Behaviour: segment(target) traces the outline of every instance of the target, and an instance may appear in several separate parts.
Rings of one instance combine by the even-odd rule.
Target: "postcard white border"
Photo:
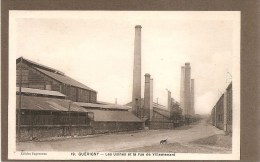
[[[8,159],[36,160],[239,160],[240,158],[240,25],[240,11],[24,11],[10,10],[9,13],[9,85],[15,85],[7,87],[9,91],[8,110]],[[51,18],[74,18],[78,18],[89,12],[100,12],[100,16],[105,13],[108,14],[114,12],[132,12],[136,14],[143,12],[174,12],[177,14],[182,14],[181,19],[191,19],[189,15],[191,12],[193,16],[192,20],[198,20],[201,18],[195,15],[199,12],[207,14],[210,21],[211,19],[218,20],[233,20],[234,29],[233,46],[232,72],[233,100],[233,123],[232,154],[213,154],[191,153],[175,153],[175,156],[134,156],[100,156],[71,156],[71,152],[44,152],[48,155],[30,156],[21,155],[21,151],[16,151],[16,132],[15,125],[16,117],[15,112],[16,108],[16,74],[15,76],[16,70],[16,44],[14,43],[16,39],[16,27],[15,23],[17,18]],[[216,13],[223,13],[223,16],[216,16]],[[44,153],[39,151],[29,151],[27,152]]]

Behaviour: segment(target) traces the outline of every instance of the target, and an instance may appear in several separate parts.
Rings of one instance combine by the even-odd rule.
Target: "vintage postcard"
[[[67,160],[188,160],[240,160],[240,11],[68,11],[24,11],[9,10],[9,88],[8,119],[9,144],[8,159]]]

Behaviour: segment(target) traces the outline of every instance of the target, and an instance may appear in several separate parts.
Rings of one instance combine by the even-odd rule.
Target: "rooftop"
[[[131,107],[123,105],[111,104],[99,104],[89,103],[77,102],[73,102],[79,106],[81,106],[87,108],[93,108],[108,109],[112,109],[123,110],[127,110],[131,108]]]
[[[153,102],[153,110],[164,116],[169,118],[170,116],[170,112],[166,109],[168,108],[164,106],[157,103]],[[144,105],[144,101],[142,98],[141,103],[141,107],[145,106]],[[132,102],[127,103],[129,104],[125,104],[131,108],[132,104]]]
[[[62,72],[58,70],[51,68],[47,66],[43,65],[40,64],[27,59],[23,58],[23,62],[25,63],[44,74],[57,81],[62,83],[76,87],[77,87],[88,90],[96,92],[96,91],[89,87],[73,79],[68,76],[67,76]],[[16,60],[16,63],[19,63],[21,61],[21,57]]]
[[[94,113],[94,121],[112,122],[114,121],[123,122],[142,122],[141,120],[130,112],[126,111],[113,111],[97,110],[89,110],[89,111]]]
[[[21,96],[21,109],[37,110],[50,111],[69,111],[69,107],[70,109],[70,111],[79,112],[89,112],[89,111],[75,104],[69,100],[64,99],[50,98],[45,97],[27,96]],[[19,102],[16,102],[16,109],[19,109]],[[20,96],[16,95],[16,101],[19,101],[19,97]]]
[[[22,93],[29,94],[37,94],[49,96],[55,96],[62,97],[66,97],[65,95],[59,92],[55,91],[43,90],[39,89],[27,88],[22,87],[21,90]],[[19,87],[16,87],[16,92],[19,92]]]

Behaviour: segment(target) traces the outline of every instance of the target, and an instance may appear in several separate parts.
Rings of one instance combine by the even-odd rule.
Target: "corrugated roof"
[[[110,104],[114,104],[112,103],[101,101],[97,101],[98,104],[102,104],[105,105]]]
[[[43,65],[27,59],[23,58],[23,61],[29,63],[31,65],[35,66],[36,67],[40,67],[38,68],[44,69],[49,71],[58,73],[62,75],[64,75],[64,73],[56,69]],[[17,63],[19,63],[20,62],[22,57],[21,57],[17,59],[16,62]]]
[[[65,84],[70,85],[81,88],[93,91],[97,92],[96,91],[85,85],[67,76],[63,75],[61,75],[48,71],[38,68],[35,67],[35,69],[36,69],[48,76],[56,80]]]
[[[69,101],[70,103],[70,111],[81,112],[89,112],[88,110],[81,107],[75,104],[69,100],[53,98],[42,97],[30,96],[21,96],[21,109],[37,110],[41,110],[58,111],[68,111],[69,109]],[[16,109],[19,109],[19,97],[20,96],[16,95]]]
[[[112,104],[106,104],[108,105],[100,104],[89,103],[77,102],[73,102],[79,106],[86,107],[87,109],[87,107],[91,108],[95,108],[108,109],[120,109],[127,110],[131,108],[132,107],[122,105]]]
[[[115,121],[122,122],[142,122],[141,120],[130,112],[126,111],[114,111],[98,110],[89,110],[89,111],[94,113],[94,121],[111,122]]]
[[[43,90],[39,89],[27,88],[22,87],[21,90],[22,93],[26,93],[37,94],[46,95],[53,96],[66,97],[65,95],[59,92],[55,91]],[[19,87],[16,87],[16,92],[19,92]]]

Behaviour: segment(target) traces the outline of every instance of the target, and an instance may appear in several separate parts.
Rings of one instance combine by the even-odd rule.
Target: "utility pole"
[[[21,94],[22,80],[22,65],[23,59],[21,56],[20,65],[20,71],[19,86],[19,102],[18,117],[18,139],[20,142],[21,134],[20,130],[21,120]]]
[[[67,86],[69,87],[68,94],[68,98],[69,102],[68,113],[69,125],[69,129],[70,135],[71,137],[71,126],[72,128],[71,123],[71,113],[70,115],[71,111],[71,102],[69,97],[70,93],[70,87],[71,89],[70,85]]]
[[[68,107],[69,115],[69,125],[70,135],[71,137],[71,129],[72,125],[71,120],[71,113],[70,115],[71,111],[70,109],[71,107],[71,101],[69,99],[69,109]]]

